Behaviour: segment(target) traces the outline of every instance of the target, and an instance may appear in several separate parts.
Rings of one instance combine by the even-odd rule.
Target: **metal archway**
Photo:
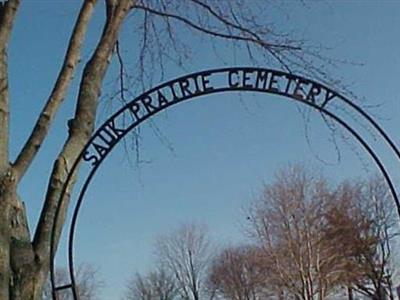
[[[396,159],[400,161],[400,151],[394,142],[378,123],[358,105],[326,86],[313,80],[278,70],[264,68],[242,67],[234,67],[207,70],[186,75],[159,85],[145,92],[125,105],[105,121],[94,133],[74,163],[69,173],[59,199],[63,197],[76,169],[80,163],[84,163],[88,166],[78,193],[78,197],[72,215],[68,239],[68,256],[70,283],[62,286],[56,286],[54,277],[55,269],[54,259],[55,255],[55,229],[58,221],[61,201],[59,201],[53,223],[50,254],[50,276],[52,288],[52,298],[56,300],[58,291],[71,290],[74,300],[79,300],[75,279],[74,266],[74,236],[80,208],[90,183],[100,165],[118,142],[128,133],[140,124],[157,113],[177,103],[207,95],[226,92],[257,92],[283,96],[309,106],[340,125],[360,144],[373,160],[387,183],[400,217],[400,203],[395,187],[388,171],[374,148],[365,140],[361,134],[333,111],[328,108],[333,103],[344,106],[357,114],[369,124],[386,144]]]

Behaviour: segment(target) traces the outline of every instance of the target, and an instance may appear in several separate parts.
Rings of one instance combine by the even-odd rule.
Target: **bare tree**
[[[276,273],[269,279],[271,285],[276,285],[277,290],[284,290],[305,300],[313,299],[317,294],[321,300],[333,289],[338,278],[338,273],[331,269],[333,257],[341,255],[326,251],[321,241],[325,223],[323,214],[326,203],[331,200],[328,183],[325,179],[311,174],[300,167],[296,166],[278,173],[275,182],[265,187],[260,199],[254,207],[250,215],[250,219],[254,232],[254,236],[264,250],[267,262]]]
[[[392,253],[391,242],[397,233],[393,213],[387,187],[382,180],[376,179],[352,183],[346,182],[336,187],[330,186],[326,179],[313,175],[302,167],[295,166],[278,173],[275,182],[266,186],[260,200],[256,202],[250,212],[251,233],[265,253],[264,262],[274,271],[271,276],[266,277],[267,284],[281,292],[290,294],[301,299],[307,300],[316,298],[322,299],[335,294],[344,286],[348,287],[348,298],[352,299],[354,290],[375,299],[392,298],[392,276],[393,270],[390,259]]]
[[[347,274],[356,274],[350,282],[351,288],[373,299],[394,299],[392,282],[395,264],[394,266],[392,243],[399,232],[390,195],[384,181],[378,177],[373,177],[368,180],[354,184],[346,183],[341,185],[338,190],[338,200],[330,212],[330,216],[335,216],[336,220],[330,219],[329,225],[342,231],[332,242],[336,247],[337,251],[341,251],[346,258],[347,264]]]
[[[157,241],[156,248],[156,252],[161,264],[165,266],[175,277],[180,296],[184,299],[191,299],[196,300],[203,299],[203,293],[206,294],[206,289],[205,284],[207,276],[207,271],[213,252],[213,248],[204,226],[192,224],[186,224],[166,235],[160,236]]]
[[[361,256],[372,249],[375,248],[378,240],[372,231],[372,222],[370,218],[367,218],[360,206],[362,200],[361,185],[357,183],[351,184],[347,182],[340,185],[335,191],[335,199],[327,205],[325,216],[327,220],[322,242],[328,251],[334,253],[341,253],[335,259],[331,267],[340,275],[343,285],[347,286],[349,299],[353,299],[354,286],[365,282],[365,272]]]
[[[391,244],[396,234],[395,221],[387,188],[381,179],[374,178],[366,181],[353,183],[345,182],[338,187],[335,192],[335,201],[328,205],[326,215],[327,221],[323,242],[330,251],[342,254],[335,261],[333,267],[337,272],[342,274],[343,283],[348,286],[350,300],[354,291],[376,299],[393,298],[392,289],[392,279],[393,267],[391,263],[392,248]]]
[[[241,300],[250,300],[265,299],[272,295],[266,284],[266,278],[271,271],[266,264],[264,264],[263,254],[261,250],[252,246],[240,247],[230,247],[222,251],[213,261],[210,268],[208,281],[209,289],[216,297],[220,296],[222,299]]]
[[[145,278],[141,275],[140,274],[136,274],[134,278],[129,282],[127,286],[126,299],[135,300],[152,300],[153,298],[153,292],[151,284],[148,282],[147,278]]]
[[[189,52],[188,46],[192,45],[195,36],[225,42],[229,45],[241,45],[252,59],[260,53],[263,58],[284,68],[314,74],[318,77],[327,75],[314,61],[321,58],[319,53],[312,52],[301,40],[292,39],[278,31],[270,24],[269,17],[261,14],[269,10],[263,9],[265,1],[253,2],[249,6],[247,1],[169,0],[104,0],[105,5],[95,8],[97,0],[84,0],[66,45],[63,61],[48,98],[43,103],[43,107],[32,127],[31,134],[26,139],[16,157],[9,157],[9,125],[10,95],[8,77],[8,57],[8,46],[14,23],[20,4],[19,0],[0,1],[0,300],[39,300],[49,270],[50,256],[50,239],[56,207],[61,207],[60,218],[56,226],[56,245],[60,237],[74,183],[73,179],[68,186],[64,197],[60,198],[63,186],[74,162],[93,132],[103,81],[111,63],[119,63],[118,77],[120,82],[119,96],[124,101],[128,88],[137,89],[138,79],[127,82],[129,78],[122,54],[123,41],[117,39],[122,26],[136,26],[132,29],[136,34],[136,44],[139,48],[136,68],[132,70],[132,74],[138,74],[144,86],[150,75],[147,70],[164,69],[164,64],[173,61],[180,65]],[[31,235],[28,224],[24,200],[19,198],[17,191],[20,184],[35,160],[39,151],[47,137],[54,120],[70,88],[71,81],[74,76],[79,78],[79,90],[77,94],[72,120],[63,117],[68,127],[67,136],[57,157],[48,164],[53,167],[48,177],[48,183],[39,220]],[[77,67],[81,60],[80,54],[94,9],[104,9],[103,29],[94,48],[88,59],[82,61],[83,71],[77,74]],[[192,284],[194,296],[198,291],[196,279]],[[185,30],[192,33],[189,38],[181,35]],[[115,53],[119,58],[114,62],[111,58]],[[132,24],[127,19],[128,13],[132,15]],[[156,68],[151,64],[158,64],[162,68]],[[180,42],[187,40],[186,46]]]
[[[86,264],[82,264],[77,268],[76,281],[77,285],[80,295],[80,300],[94,300],[99,299],[99,289],[103,286],[103,282],[99,278],[98,273],[92,265]],[[69,277],[67,269],[57,269],[55,276],[56,283],[61,286],[68,283]],[[48,279],[44,288],[42,300],[51,300],[52,298],[51,284]],[[58,293],[58,300],[72,300],[72,294],[69,292],[62,291]]]
[[[175,280],[172,274],[168,273],[164,268],[158,268],[157,270],[150,272],[147,276],[143,276],[139,274],[136,274],[135,277],[130,280],[127,285],[127,289],[125,299],[130,300],[172,300],[176,299],[177,294],[177,289]]]

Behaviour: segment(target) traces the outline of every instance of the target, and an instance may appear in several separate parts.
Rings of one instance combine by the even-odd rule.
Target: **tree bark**
[[[13,254],[13,250],[15,246],[15,240],[19,240],[23,241],[29,234],[27,227],[24,209],[22,204],[17,197],[16,188],[15,177],[10,165],[8,156],[9,126],[9,94],[8,71],[7,57],[8,43],[12,30],[15,18],[19,5],[19,0],[11,0],[4,3],[0,3],[0,299],[5,300],[10,299],[10,286],[13,282],[12,271],[16,265]],[[19,263],[24,264],[21,260]]]
[[[68,46],[62,67],[60,71],[51,93],[36,122],[31,134],[25,143],[13,165],[15,170],[18,175],[18,181],[21,179],[34,159],[42,144],[47,135],[48,131],[57,112],[61,105],[68,90],[69,85],[72,79],[80,58],[80,52],[86,33],[88,24],[95,6],[97,0],[86,0],[83,4],[73,30]]]
[[[16,13],[19,6],[19,0],[11,0],[4,3],[0,3],[0,176],[2,176],[8,167],[8,151],[9,131],[8,133],[9,125],[9,98],[8,75],[7,53],[9,37],[10,37],[13,26]]]

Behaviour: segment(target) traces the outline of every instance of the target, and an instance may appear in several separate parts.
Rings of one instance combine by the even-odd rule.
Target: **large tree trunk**
[[[15,178],[10,165],[8,156],[9,126],[9,93],[7,53],[9,40],[19,2],[18,0],[12,0],[4,3],[0,1],[0,299],[5,300],[10,299],[10,286],[13,282],[13,272],[12,268],[16,266],[14,259],[13,250],[18,241],[23,239],[27,228],[22,229],[23,225],[22,216],[24,214],[21,203],[17,199]]]
[[[36,262],[34,253],[30,238],[30,236],[24,204],[20,200],[16,192],[15,178],[10,170],[1,179],[0,208],[1,232],[0,253],[1,257],[0,274],[1,274],[0,299],[9,300],[29,300],[40,299],[41,285],[37,285],[35,280],[37,272],[40,267]]]

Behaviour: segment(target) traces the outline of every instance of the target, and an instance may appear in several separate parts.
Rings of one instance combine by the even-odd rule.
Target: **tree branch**
[[[69,135],[53,167],[44,204],[36,230],[33,242],[34,249],[38,258],[44,266],[41,276],[46,276],[46,268],[49,262],[51,237],[54,217],[59,206],[60,212],[59,217],[55,225],[55,245],[59,244],[58,243],[69,202],[69,194],[73,186],[73,181],[68,183],[67,192],[61,200],[61,192],[71,167],[75,161],[93,132],[101,86],[113,51],[122,22],[132,6],[132,0],[127,0],[113,1],[107,0],[107,20],[102,35],[93,55],[86,65],[82,77],[77,102],[76,110],[74,118],[69,122],[70,126]]]
[[[169,18],[174,20],[179,21],[200,32],[216,37],[222,38],[230,40],[234,40],[247,42],[251,42],[260,46],[266,49],[295,50],[300,50],[299,47],[287,44],[281,44],[269,43],[259,37],[254,33],[251,34],[251,36],[247,35],[233,34],[229,34],[203,27],[188,19],[180,15],[175,14],[165,11],[160,11],[153,8],[141,5],[136,5],[135,8],[140,9],[159,16]],[[218,17],[219,20],[224,20],[223,24],[231,26],[236,29],[240,29],[240,31],[249,33],[250,31],[240,27],[236,25],[232,26],[230,21],[225,20],[221,18],[223,17]]]
[[[2,50],[6,48],[10,35],[13,25],[16,13],[18,9],[20,1],[18,0],[9,0],[4,3],[0,3],[0,49]]]
[[[97,0],[86,0],[83,4],[73,30],[68,46],[63,65],[60,71],[52,91],[47,101],[38,118],[30,136],[23,147],[14,164],[14,168],[17,176],[17,180],[21,179],[29,167],[46,137],[53,120],[64,99],[75,70],[80,58],[80,52],[92,13]]]
[[[8,41],[12,30],[15,17],[19,4],[19,0],[11,0],[4,3],[0,3],[0,174],[3,174],[8,167],[8,154],[9,132],[9,98],[8,75],[7,52]]]

